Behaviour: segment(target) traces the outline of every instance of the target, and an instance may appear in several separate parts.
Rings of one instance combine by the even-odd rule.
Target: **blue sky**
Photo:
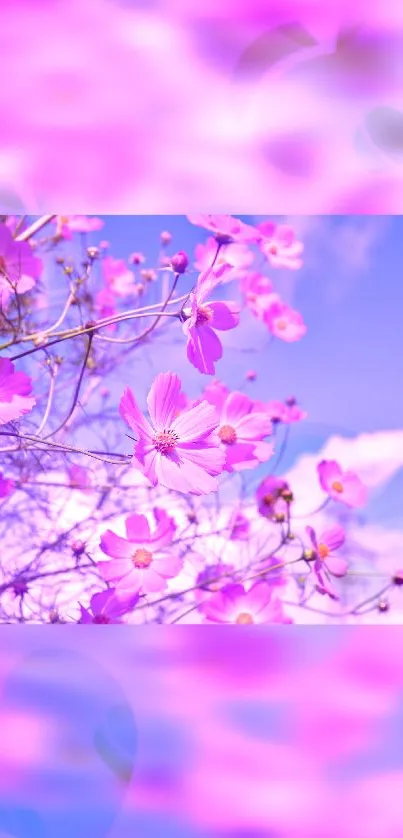
[[[308,327],[307,335],[298,342],[289,344],[270,338],[266,327],[245,310],[238,328],[222,335],[225,350],[223,359],[217,364],[217,376],[233,390],[243,386],[252,397],[266,401],[294,395],[309,415],[305,421],[293,426],[282,467],[286,472],[302,453],[317,454],[330,436],[339,435],[348,438],[356,435],[403,428],[402,360],[403,356],[403,220],[399,217],[337,216],[282,218],[293,226],[305,246],[303,268],[297,272],[267,268],[266,272],[284,299],[300,311]],[[125,364],[117,367],[106,383],[111,392],[108,407],[114,411],[125,387],[130,384],[142,407],[155,374],[171,369],[180,375],[184,389],[192,397],[196,397],[211,378],[200,374],[187,362],[184,337],[177,325],[169,322],[165,330],[149,345],[133,352]],[[196,245],[208,239],[209,233],[189,223],[185,216],[103,216],[104,229],[87,237],[94,245],[104,238],[110,242],[110,253],[117,258],[127,258],[131,252],[139,250],[147,256],[145,267],[157,265],[160,231],[169,230],[173,237],[168,253],[185,250],[191,259]],[[403,470],[393,477],[387,493],[371,501],[371,515],[378,519],[388,514],[390,523],[400,516],[395,494],[402,494]],[[217,295],[230,297],[237,294],[236,282],[220,287]],[[184,292],[190,288],[196,276],[195,272],[179,281]],[[257,381],[244,385],[245,373],[250,369],[257,371]],[[59,280],[50,284],[56,291],[58,310],[62,299]],[[129,451],[131,442],[122,435],[120,450]],[[246,222],[255,223],[264,217],[241,216]],[[255,483],[261,478],[263,467],[252,476]],[[63,351],[69,351],[71,345],[64,344]]]
[[[298,273],[268,268],[267,273],[287,299],[301,311],[308,327],[307,337],[293,345],[274,340],[267,348],[267,330],[246,312],[240,330],[227,335],[228,350],[217,368],[218,376],[231,386],[238,386],[246,369],[254,368],[259,378],[248,390],[259,398],[282,398],[293,393],[310,415],[303,428],[307,435],[338,430],[347,434],[402,427],[403,393],[400,387],[403,351],[403,221],[398,217],[322,217],[291,219],[305,244],[305,265]],[[128,216],[104,217],[105,227],[101,234],[110,241],[112,255],[124,257],[137,248],[147,255],[151,264],[157,256],[159,232],[167,228],[173,235],[172,249],[185,249],[191,255],[196,244],[209,235],[180,216]],[[206,379],[193,370],[188,371],[193,381],[203,386]],[[254,222],[256,217],[243,216],[244,220]],[[239,351],[247,345],[251,352]]]

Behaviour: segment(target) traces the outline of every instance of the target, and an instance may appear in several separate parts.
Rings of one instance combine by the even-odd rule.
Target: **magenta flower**
[[[189,296],[189,308],[184,310],[185,321],[182,328],[187,338],[187,356],[191,364],[203,374],[215,374],[215,362],[221,358],[223,353],[222,344],[214,330],[226,331],[235,328],[239,322],[240,306],[234,302],[220,301],[206,302],[206,298],[229,269],[229,265],[224,265],[215,271],[211,269],[200,275],[196,288]]]
[[[290,504],[293,500],[293,496],[289,484],[283,479],[277,478],[273,476],[269,476],[262,481],[258,487],[255,495],[258,508],[259,514],[270,520],[281,521],[286,520],[289,514],[289,508]]]
[[[228,215],[196,214],[198,215],[188,215],[187,218],[191,223],[213,232],[217,241],[222,244],[228,244],[232,242],[247,243],[259,243],[263,237],[261,232],[256,228],[246,224],[238,219]]]
[[[217,247],[217,242],[215,238],[209,237],[205,244],[200,244],[196,246],[195,251],[196,260],[194,266],[198,271],[203,272],[209,269],[215,259],[215,268],[223,264],[231,265],[231,269],[226,275],[223,281],[228,282],[236,278],[242,277],[253,262],[254,255],[246,245],[241,243],[233,243],[229,245],[222,245],[216,259]]]
[[[247,592],[241,584],[229,584],[201,604],[199,608],[208,621],[216,623],[229,623],[243,625],[269,623],[293,623],[291,619],[284,614],[282,604],[273,591],[272,587],[264,582],[257,582]]]
[[[267,221],[258,225],[258,229],[264,235],[260,243],[260,248],[270,263],[274,267],[284,267],[294,270],[298,270],[302,265],[302,259],[300,258],[304,248],[303,244],[296,240],[294,232],[290,227],[283,225],[278,226],[273,222]]]
[[[309,558],[314,558],[314,563],[313,567],[317,578],[317,582],[316,589],[321,593],[327,593],[334,599],[338,598],[334,591],[330,581],[329,574],[338,577],[344,576],[347,572],[348,566],[346,561],[331,554],[344,544],[345,538],[344,530],[339,526],[335,526],[324,531],[318,538],[315,531],[312,527],[308,526],[306,531],[311,541],[313,549],[312,554]]]
[[[291,308],[283,302],[276,300],[265,310],[264,317],[264,321],[274,336],[287,342],[293,342],[298,340],[305,335],[307,329],[303,321],[301,314]]]
[[[229,394],[220,410],[220,423],[215,435],[226,454],[226,460],[225,467],[227,471],[239,470],[245,468],[250,468],[268,460],[273,453],[273,446],[269,443],[263,441],[265,437],[272,433],[272,424],[267,413],[260,413],[255,410],[254,403],[249,397],[236,391]]]
[[[211,437],[218,424],[215,408],[205,401],[186,410],[181,410],[181,383],[177,375],[168,371],[157,376],[150,390],[147,400],[152,426],[142,414],[129,387],[125,392],[120,402],[119,409],[122,417],[137,434],[138,440],[134,450],[135,459],[134,465],[141,470],[154,486],[160,484],[166,488],[185,493],[189,492],[200,495],[209,493],[217,488],[217,476],[222,472],[225,461],[225,455]]]
[[[24,372],[15,372],[13,363],[8,358],[0,358],[0,425],[5,424],[22,416],[30,412],[36,403],[36,398],[29,397],[32,389],[31,379]]]
[[[360,479],[354,472],[350,471],[343,472],[337,461],[324,460],[319,463],[317,469],[321,487],[334,500],[342,502],[348,506],[354,508],[364,506],[367,500],[367,489]]]
[[[13,480],[4,478],[3,477],[2,473],[0,473],[0,498],[4,498],[11,494],[15,488],[15,484]]]
[[[175,523],[163,509],[154,508],[156,527],[152,533],[147,518],[143,515],[133,514],[126,519],[126,539],[108,529],[101,538],[100,547],[105,554],[112,557],[112,561],[99,563],[98,568],[103,579],[116,585],[116,589],[118,596],[123,591],[141,591],[147,593],[165,590],[168,578],[174,577],[180,572],[183,563],[180,557],[169,553],[166,548],[170,545],[176,529]]]
[[[82,624],[99,624],[122,623],[121,617],[129,611],[133,609],[139,598],[139,594],[137,592],[125,598],[119,598],[114,589],[107,589],[92,596],[90,603],[90,610],[86,609],[79,603],[81,611],[81,617],[79,621]]]
[[[127,267],[126,262],[122,259],[116,259],[110,256],[103,258],[102,265],[104,278],[107,288],[117,296],[122,297],[129,295],[137,294],[137,289],[133,272]]]
[[[0,223],[0,309],[5,310],[10,298],[14,292],[21,294],[33,288],[42,271],[42,261],[33,255],[32,246],[27,242],[19,242],[14,240],[12,233],[6,224]]]

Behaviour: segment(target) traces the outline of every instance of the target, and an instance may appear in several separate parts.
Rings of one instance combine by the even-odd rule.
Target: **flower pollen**
[[[251,614],[247,612],[241,612],[235,620],[236,624],[244,625],[253,624],[254,620]]]
[[[155,447],[160,453],[165,454],[170,453],[175,447],[179,439],[178,435],[174,431],[170,430],[165,430],[154,435],[154,441]]]
[[[288,324],[288,322],[286,318],[281,318],[276,321],[276,327],[281,330],[285,330],[287,328]]]
[[[211,309],[207,306],[197,306],[197,312],[196,325],[198,326],[203,325],[211,320],[212,314]]]
[[[143,569],[148,568],[152,561],[153,556],[151,552],[144,548],[138,548],[134,553],[132,557],[132,561],[134,566],[138,569]]]
[[[327,558],[330,553],[329,547],[322,543],[318,545],[318,554],[321,559],[324,560]]]
[[[227,445],[231,445],[235,443],[237,439],[236,431],[232,426],[228,425],[223,425],[220,429],[218,433],[219,438],[223,443]]]
[[[331,487],[335,492],[339,493],[342,493],[343,491],[343,484],[339,481],[335,480],[331,485]]]

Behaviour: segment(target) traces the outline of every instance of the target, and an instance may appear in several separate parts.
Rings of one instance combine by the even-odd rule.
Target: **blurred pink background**
[[[4,645],[1,656],[0,835],[12,838],[99,838],[108,835],[112,838],[158,838],[345,838],[402,838],[403,820],[400,803],[403,788],[401,632],[398,628],[344,627],[281,627],[238,629],[235,645],[233,629],[196,627],[135,630],[112,626],[99,637],[99,628],[58,627],[29,630],[3,626]]]
[[[0,210],[39,212],[57,207],[66,212],[104,212],[175,213],[206,210],[242,213],[400,213],[403,207],[402,174],[403,148],[403,7],[400,0],[373,0],[371,4],[341,0],[249,0],[248,4],[237,0],[148,0],[3,0],[0,39],[3,73],[0,95]]]

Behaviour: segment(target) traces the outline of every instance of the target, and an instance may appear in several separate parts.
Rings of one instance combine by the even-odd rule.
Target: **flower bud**
[[[180,251],[171,258],[170,263],[173,269],[176,273],[181,274],[185,273],[189,263],[189,260],[187,255],[184,251]]]
[[[168,245],[170,243],[172,239],[172,235],[167,231],[163,231],[160,235],[160,239],[162,244],[164,245]]]
[[[246,378],[247,380],[252,381],[256,380],[257,374],[254,370],[249,370],[246,374]]]

